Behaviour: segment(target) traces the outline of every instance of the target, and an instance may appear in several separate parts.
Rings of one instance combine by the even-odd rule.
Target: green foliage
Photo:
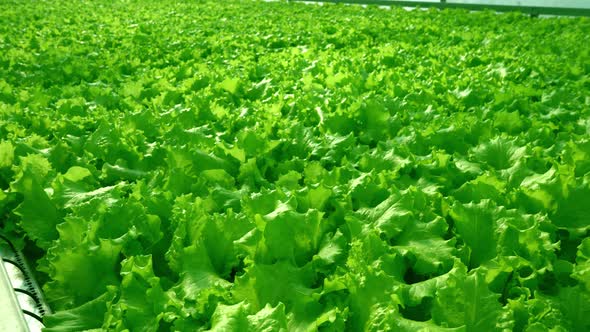
[[[590,331],[590,51],[590,20],[583,18],[531,18],[519,14],[471,13],[457,10],[429,11],[336,5],[312,6],[299,3],[250,1],[7,1],[0,2],[0,227],[18,246],[35,248],[36,270],[54,314],[45,318],[46,331],[413,331]]]

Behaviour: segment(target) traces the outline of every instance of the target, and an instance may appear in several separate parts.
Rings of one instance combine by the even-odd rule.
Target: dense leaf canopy
[[[337,5],[318,6],[283,2],[233,1],[41,1],[3,0],[0,9],[0,228],[33,258],[53,314],[44,318],[48,332],[101,329],[115,331],[365,331],[589,331],[590,319],[590,20],[586,18],[530,18],[521,14],[471,13],[459,10],[429,11]]]

